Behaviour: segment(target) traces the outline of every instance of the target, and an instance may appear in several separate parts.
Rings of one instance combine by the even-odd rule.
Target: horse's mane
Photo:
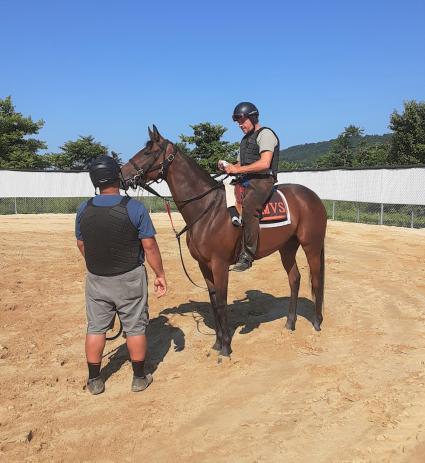
[[[186,161],[190,165],[195,169],[201,174],[202,174],[207,181],[212,185],[216,184],[218,182],[217,181],[213,179],[206,169],[201,166],[194,158],[184,153],[180,150],[179,150],[177,146],[177,149],[182,156],[183,156]]]

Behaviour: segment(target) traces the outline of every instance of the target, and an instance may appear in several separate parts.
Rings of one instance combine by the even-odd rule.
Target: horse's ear
[[[148,132],[149,136],[152,141],[154,140],[154,131],[153,133],[149,126],[148,125]]]
[[[163,138],[159,132],[156,126],[153,123],[153,131],[155,139],[155,141],[159,141]]]

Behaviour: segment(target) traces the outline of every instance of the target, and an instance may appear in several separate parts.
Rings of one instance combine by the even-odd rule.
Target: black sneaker
[[[144,390],[153,382],[153,378],[151,374],[146,374],[146,376],[145,377],[141,377],[133,376],[133,378],[131,388],[132,392],[140,392]]]
[[[100,376],[97,377],[92,379],[88,379],[87,385],[87,389],[91,394],[96,395],[104,392],[105,388],[105,386],[104,382]]]

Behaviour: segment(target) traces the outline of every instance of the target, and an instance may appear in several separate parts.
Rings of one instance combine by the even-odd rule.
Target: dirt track
[[[72,215],[0,216],[0,461],[107,462],[207,462],[392,462],[425,462],[425,231],[330,222],[326,244],[326,284],[323,332],[315,333],[308,319],[312,310],[304,253],[297,253],[302,279],[297,330],[290,333],[283,328],[288,306],[288,285],[278,254],[258,262],[250,272],[231,276],[229,295],[231,325],[235,328],[232,360],[218,363],[216,354],[208,351],[213,339],[206,293],[192,286],[181,271],[176,243],[165,214],[153,214],[170,286],[169,296],[158,300],[151,297],[150,353],[149,366],[154,373],[154,384],[142,394],[130,393],[131,370],[122,338],[108,344],[106,352],[119,348],[104,359],[106,393],[94,398],[83,389],[86,377],[84,354],[85,317],[83,288],[85,266],[75,247]],[[202,282],[199,270],[185,249],[185,261],[196,282]]]

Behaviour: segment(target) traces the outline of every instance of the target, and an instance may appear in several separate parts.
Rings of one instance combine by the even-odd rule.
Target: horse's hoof
[[[226,357],[230,357],[230,355],[232,352],[232,350],[230,346],[223,346],[220,351],[220,355]]]
[[[287,320],[286,324],[285,325],[286,329],[293,331],[295,330],[295,321],[293,321]]]
[[[221,351],[222,347],[221,343],[217,341],[216,341],[212,347],[212,349],[213,349],[217,351]]]

